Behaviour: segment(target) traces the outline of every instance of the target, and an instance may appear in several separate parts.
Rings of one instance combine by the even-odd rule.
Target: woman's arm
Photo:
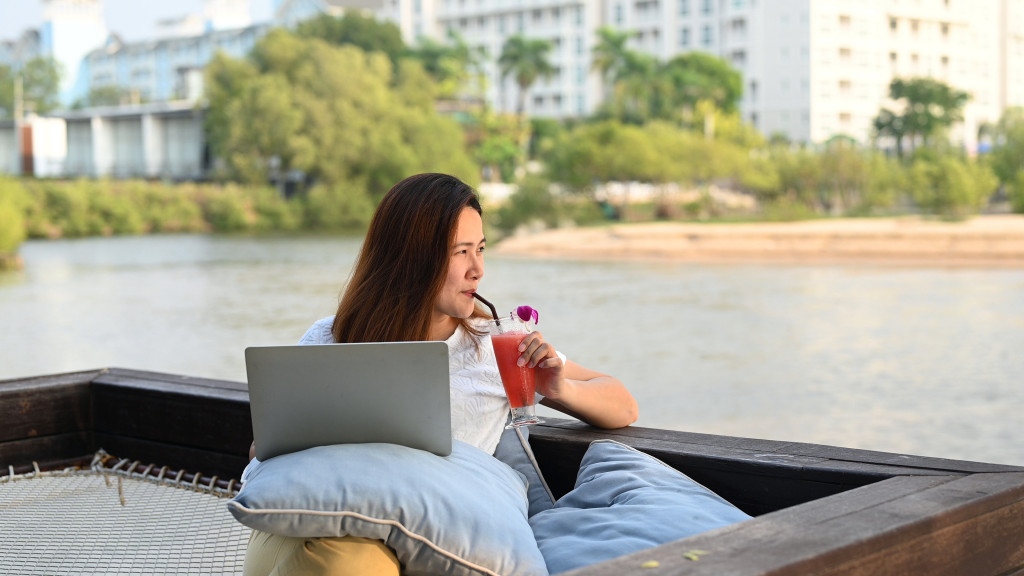
[[[571,361],[563,363],[556,353],[554,347],[545,341],[539,332],[533,332],[525,338],[519,349],[523,352],[520,363],[536,367],[537,391],[544,396],[541,404],[565,413],[598,427],[609,429],[623,427],[635,422],[638,416],[637,403],[626,387],[616,378],[586,368]]]

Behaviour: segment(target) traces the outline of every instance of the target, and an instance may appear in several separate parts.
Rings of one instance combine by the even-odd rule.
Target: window
[[[741,67],[745,64],[746,55],[744,50],[737,50],[731,53],[731,60],[734,66]]]
[[[532,18],[534,23],[540,22],[542,19],[542,11],[540,10],[533,10],[532,13]]]
[[[713,0],[702,0],[702,14],[708,15],[712,13],[713,9]]]
[[[578,28],[584,26],[584,12],[583,7],[579,6],[575,10],[575,22]]]
[[[841,27],[848,28],[851,24],[851,17],[848,15],[839,15],[839,23]]]
[[[852,85],[851,81],[847,80],[839,80],[839,87],[840,93],[848,94],[851,91]]]
[[[847,60],[851,59],[851,49],[846,47],[841,47],[843,48],[839,48],[839,55],[840,59]]]
[[[750,122],[756,129],[758,126],[758,114],[755,112],[751,112],[750,115]]]
[[[919,21],[917,20],[911,20],[911,31],[915,33],[917,33],[919,29]]]
[[[711,46],[713,41],[712,30],[711,26],[707,25],[702,27],[701,38],[702,45],[707,46]]]
[[[690,28],[683,28],[680,30],[679,43],[680,47],[688,47],[690,44]]]
[[[506,31],[505,22],[505,16],[497,16],[497,24],[498,32],[503,35]]]
[[[941,33],[944,37],[949,35],[949,24],[947,23],[941,23],[940,27],[941,29]]]
[[[896,64],[898,59],[898,56],[896,52],[890,52],[889,57],[890,61],[892,64]]]
[[[583,37],[576,37],[576,51],[577,55],[581,55],[585,54],[585,42]]]
[[[898,20],[895,18],[890,18],[889,22],[890,28],[890,30],[894,32],[898,30]]]
[[[733,9],[742,9],[744,6],[744,0],[733,0],[732,5]]]
[[[562,106],[562,97],[560,94],[556,94],[553,98],[553,103],[556,110],[561,110]]]
[[[543,96],[535,96],[533,99],[533,104],[534,108],[538,109],[543,107],[544,103],[544,99]]]
[[[751,101],[756,101],[757,99],[758,82],[755,80],[751,80],[749,84],[750,90],[749,89],[750,97]]]
[[[688,16],[690,12],[689,4],[689,0],[679,0],[679,14],[682,16]]]
[[[945,56],[942,56],[940,60],[942,65],[944,66],[948,66],[949,64],[949,57],[944,55]]]
[[[579,94],[576,98],[576,109],[577,115],[582,116],[585,112],[585,102],[583,94]]]
[[[839,119],[840,123],[845,124],[849,124],[852,120],[852,114],[847,112],[843,112],[839,114]]]
[[[584,66],[580,65],[576,67],[576,81],[577,85],[583,85],[586,80],[586,70]]]
[[[622,4],[616,4],[615,9],[615,14],[614,19],[617,24],[623,24],[623,8]]]

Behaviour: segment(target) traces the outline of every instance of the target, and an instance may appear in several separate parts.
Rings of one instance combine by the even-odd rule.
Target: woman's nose
[[[468,272],[470,277],[474,279],[481,279],[484,273],[484,265],[483,254],[478,253],[471,259],[471,265]]]

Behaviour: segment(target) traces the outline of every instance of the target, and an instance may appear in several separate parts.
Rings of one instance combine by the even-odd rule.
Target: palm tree
[[[618,31],[612,28],[605,26],[597,30],[598,37],[597,42],[592,51],[592,67],[601,73],[606,82],[613,83],[619,80],[626,69],[632,52],[627,46],[628,40],[636,34],[631,31]]]
[[[548,58],[552,48],[552,44],[546,40],[528,39],[519,35],[508,37],[504,44],[498,62],[503,80],[512,73],[520,90],[518,95],[516,111],[520,115],[524,114],[527,91],[541,77],[547,78],[553,75],[555,69]]]

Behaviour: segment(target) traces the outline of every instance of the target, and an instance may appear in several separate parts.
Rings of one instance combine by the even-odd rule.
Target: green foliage
[[[1024,169],[1017,172],[1015,179],[1007,184],[1008,194],[1012,210],[1017,213],[1024,213]]]
[[[550,60],[553,46],[548,40],[528,39],[523,36],[517,35],[508,37],[503,46],[498,61],[502,79],[512,75],[519,89],[516,111],[521,116],[525,110],[526,96],[531,86],[541,77],[548,78],[554,73],[555,69]]]
[[[24,212],[28,199],[25,191],[20,182],[0,176],[0,264],[8,260],[7,256],[15,253],[26,236],[26,230]]]
[[[498,208],[496,212],[496,226],[505,233],[511,232],[520,226],[536,220],[542,222],[549,227],[557,226],[561,213],[560,208],[550,190],[551,183],[545,178],[535,175],[528,175],[519,182],[517,190],[506,199]]]
[[[272,31],[257,44],[246,62],[217,55],[207,68],[207,85],[211,100],[207,126],[213,151],[225,161],[228,176],[250,184],[261,184],[273,176],[301,170],[309,181],[319,182],[330,188],[345,182],[359,181],[379,196],[408,174],[425,171],[445,171],[462,176],[475,184],[477,171],[465,150],[463,133],[454,121],[437,115],[428,96],[437,90],[419,65],[402,63],[403,77],[394,83],[392,62],[380,53],[367,53],[353,45],[335,46],[318,39],[303,38],[280,29]],[[241,225],[237,217],[224,222],[236,222],[233,226]]]
[[[743,94],[742,75],[725,61],[717,57],[703,52],[694,51],[679,55],[662,65],[658,75],[662,83],[667,89],[661,96],[663,111],[659,112],[660,117],[671,118],[673,110],[684,108],[694,108],[698,102],[705,101],[713,102],[716,108],[728,114],[737,112],[737,105]]]
[[[296,35],[303,38],[317,38],[334,45],[353,45],[366,52],[379,52],[387,55],[393,63],[397,63],[400,57],[405,54],[406,48],[399,28],[391,22],[380,21],[375,18],[363,15],[356,11],[351,11],[339,18],[326,14],[322,14],[300,23],[296,29]]]
[[[408,54],[411,58],[421,63],[426,71],[436,81],[439,95],[444,98],[454,98],[467,89],[478,98],[482,96],[485,90],[485,73],[483,69],[483,63],[486,56],[482,48],[474,49],[457,33],[449,31],[449,43],[444,43],[425,37],[421,38],[418,45]]]
[[[62,72],[60,64],[51,57],[37,57],[25,62],[20,71],[14,70],[9,65],[0,65],[0,117],[14,117],[15,78],[20,74],[22,78],[22,96],[24,111],[42,114],[52,111],[59,106],[59,85]]]
[[[728,115],[736,115],[738,102],[742,95],[742,75],[722,59],[700,52],[692,52],[677,56],[668,62],[660,63],[655,57],[627,48],[628,40],[635,34],[604,27],[597,31],[597,38],[593,51],[593,65],[612,88],[611,95],[598,115],[602,118],[613,118],[623,122],[641,124],[657,119],[684,124],[691,121],[699,102],[708,102]]]
[[[978,212],[998,185],[998,180],[988,167],[973,161],[966,161],[946,156],[935,158],[922,157],[915,160],[910,168],[909,183],[913,197],[920,207],[927,212],[951,219],[961,219]]]
[[[1006,110],[993,131],[995,145],[989,156],[992,169],[1002,185],[1006,188],[1014,212],[1024,213],[1024,107],[1014,107]]]
[[[882,108],[874,121],[874,127],[877,137],[890,138],[895,142],[898,155],[903,157],[903,147],[907,138],[913,146],[916,139],[920,138],[926,146],[933,141],[935,136],[948,128],[955,122],[962,120],[962,111],[971,96],[967,93],[956,89],[940,81],[930,78],[923,77],[907,79],[896,78],[890,83],[889,97],[901,105],[900,112]]]
[[[86,96],[82,99],[74,103],[73,108],[80,108],[102,106],[113,106],[122,105],[131,102],[134,95],[132,89],[117,85],[106,85],[91,88]]]
[[[309,192],[306,204],[306,218],[311,228],[323,230],[348,231],[364,228],[372,217],[375,206],[363,183],[356,181],[338,183],[330,186],[322,184],[313,187]]]

